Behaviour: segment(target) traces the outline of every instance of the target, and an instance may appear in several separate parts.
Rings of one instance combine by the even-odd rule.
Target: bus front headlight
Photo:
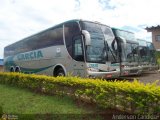
[[[89,67],[91,68],[88,68],[88,71],[97,72],[99,71],[99,69],[93,68]]]
[[[124,68],[130,68],[130,66],[126,65],[125,64]]]

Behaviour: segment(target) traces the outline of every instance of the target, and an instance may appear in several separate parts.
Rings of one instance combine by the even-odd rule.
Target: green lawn
[[[95,114],[98,109],[94,108],[93,109],[89,108],[87,108],[84,104],[78,105],[77,104],[75,101],[70,98],[61,96],[49,96],[32,93],[32,92],[28,90],[15,87],[8,86],[0,84],[0,112],[3,111],[3,115],[5,113],[9,115],[16,115],[18,118],[18,120],[25,119],[34,119],[32,120],[36,119],[40,120],[41,119],[45,119],[49,120],[54,118],[54,120],[59,119],[57,120],[65,119],[63,120],[70,119],[84,119],[84,118],[88,120],[86,117],[90,117],[89,119],[100,119],[100,117],[96,115]],[[1,115],[0,117],[1,119]]]

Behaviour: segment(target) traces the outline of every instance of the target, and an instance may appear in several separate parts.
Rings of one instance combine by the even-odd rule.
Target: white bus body
[[[115,28],[112,28],[113,31],[115,36],[118,43],[120,58],[121,74],[121,76],[138,75],[141,74],[142,70],[138,63],[138,43],[135,39],[134,33]]]
[[[65,75],[69,75],[85,77],[90,77],[109,78],[118,77],[120,73],[119,63],[116,57],[111,48],[111,44],[114,40],[114,35],[110,27],[96,22],[85,21],[81,20],[71,20],[66,22],[65,22],[48,29],[32,36],[31,36],[5,47],[4,52],[4,65],[5,71],[30,73],[43,74],[54,76]]]

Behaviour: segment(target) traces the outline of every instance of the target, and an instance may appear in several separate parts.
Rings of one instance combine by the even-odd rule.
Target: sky
[[[160,14],[158,13],[160,10],[160,0],[0,0],[0,58],[3,58],[3,51],[4,47],[31,35],[46,29],[62,22],[73,19],[81,19],[93,21],[97,21],[110,26],[134,32],[137,38],[145,39],[151,42],[151,33],[147,33],[146,29],[144,28],[153,26],[160,25]]]

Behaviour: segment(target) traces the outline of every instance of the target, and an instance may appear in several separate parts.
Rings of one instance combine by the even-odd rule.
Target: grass
[[[0,112],[2,111],[4,113],[0,113],[0,114],[16,115],[20,120],[22,119],[27,120],[27,119],[32,120],[37,119],[42,120],[40,119],[45,119],[49,120],[54,118],[55,120],[59,119],[58,120],[74,119],[72,120],[79,119],[83,119],[87,116],[92,119],[100,119],[100,117],[96,115],[97,109],[88,109],[82,104],[78,106],[74,100],[68,97],[60,96],[49,96],[37,94],[25,89],[23,89],[11,86],[8,86],[0,84]],[[93,114],[93,118],[92,116]],[[1,115],[0,117],[1,119]]]

